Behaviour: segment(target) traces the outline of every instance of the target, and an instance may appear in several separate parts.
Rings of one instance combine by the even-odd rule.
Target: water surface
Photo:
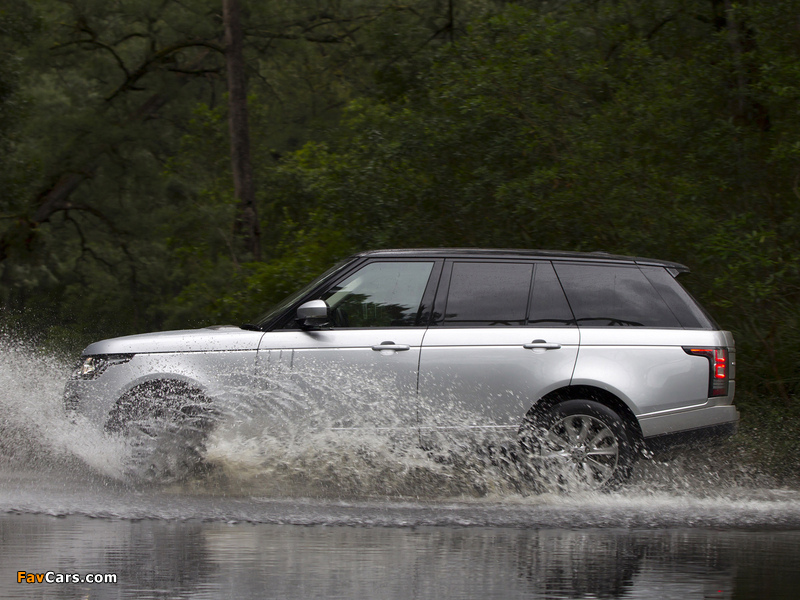
[[[220,433],[208,445],[209,468],[184,480],[143,476],[130,466],[131,449],[123,439],[106,436],[85,422],[68,423],[59,404],[66,368],[7,340],[0,355],[0,598],[569,598],[796,598],[800,571],[800,490],[781,486],[731,454],[689,452],[639,465],[630,484],[609,494],[530,487],[505,462],[480,450],[459,448],[432,453],[369,434],[340,438],[295,431],[289,444],[264,434]],[[35,574],[115,574],[117,583],[17,583],[19,571]],[[259,419],[255,407],[249,406],[248,419]]]

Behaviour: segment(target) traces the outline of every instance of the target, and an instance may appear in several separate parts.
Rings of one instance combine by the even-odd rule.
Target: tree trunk
[[[260,260],[260,226],[256,209],[247,115],[246,78],[242,45],[243,37],[238,0],[223,0],[223,16],[225,32],[225,48],[228,88],[229,124],[234,192],[237,204],[237,212],[234,228],[235,237],[242,239],[246,249],[254,260]]]

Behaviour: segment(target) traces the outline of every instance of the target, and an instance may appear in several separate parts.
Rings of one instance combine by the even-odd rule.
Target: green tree
[[[478,245],[595,250],[664,257],[686,262],[697,271],[693,286],[739,336],[742,362],[741,379],[755,387],[762,385],[786,397],[797,392],[797,270],[796,169],[797,162],[796,41],[791,24],[798,2],[752,3],[744,7],[722,2],[664,0],[650,3],[632,2],[560,3],[554,10],[545,2],[530,8],[510,5],[496,16],[476,22],[471,32],[438,59],[420,87],[391,101],[371,99],[351,103],[340,138],[325,144],[311,143],[280,167],[287,183],[327,213],[328,222],[352,232],[353,246]]]
[[[236,282],[247,256],[235,242],[236,204],[230,160],[218,160],[228,149],[225,72],[221,3],[210,0],[192,3],[133,0],[111,3],[88,0],[42,0],[33,5],[18,1],[42,26],[18,58],[19,91],[29,108],[9,161],[18,166],[9,176],[20,184],[14,194],[4,199],[4,218],[0,225],[0,255],[5,307],[43,313],[47,323],[80,331],[91,337],[187,323],[187,311],[173,300],[195,280],[215,281],[215,294]],[[284,230],[291,230],[292,200],[269,191],[270,167],[314,134],[331,125],[346,101],[379,85],[372,64],[394,70],[393,87],[399,87],[399,68],[422,48],[437,42],[447,20],[446,3],[341,2],[285,1],[243,4],[243,56],[251,83],[256,201],[267,225],[265,238],[276,241],[265,251],[268,257],[278,254]],[[199,157],[196,147],[205,147],[209,153]],[[196,313],[194,323],[211,315]]]

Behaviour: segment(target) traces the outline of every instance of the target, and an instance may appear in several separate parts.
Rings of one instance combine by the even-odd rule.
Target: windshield
[[[257,319],[255,322],[259,327],[263,327],[267,325],[274,319],[281,314],[288,308],[307,294],[313,289],[329,279],[345,266],[351,262],[351,259],[346,259],[336,264],[301,289],[291,294],[275,305],[268,311]]]

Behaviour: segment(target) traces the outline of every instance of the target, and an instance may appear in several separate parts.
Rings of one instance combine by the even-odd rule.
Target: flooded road
[[[433,455],[375,438],[339,441],[325,438],[297,439],[294,444],[277,446],[264,439],[217,436],[208,446],[211,468],[184,481],[139,478],[127,468],[130,450],[122,440],[103,436],[84,424],[66,422],[59,403],[66,371],[62,365],[7,344],[0,353],[0,598],[617,598],[797,598],[800,578],[800,490],[780,487],[728,455],[677,455],[669,461],[640,464],[630,485],[611,493],[532,491],[520,483],[509,470],[480,455]],[[113,576],[116,582],[86,583],[85,575]]]
[[[795,598],[800,561],[800,533],[779,531],[757,532],[680,529],[637,530],[427,526],[423,527],[309,527],[154,519],[138,521],[71,517],[61,519],[29,515],[0,516],[3,543],[0,594],[5,598],[307,598],[333,599],[516,598],[645,598],[649,599],[730,598]],[[116,575],[116,584],[16,584],[17,571]]]

